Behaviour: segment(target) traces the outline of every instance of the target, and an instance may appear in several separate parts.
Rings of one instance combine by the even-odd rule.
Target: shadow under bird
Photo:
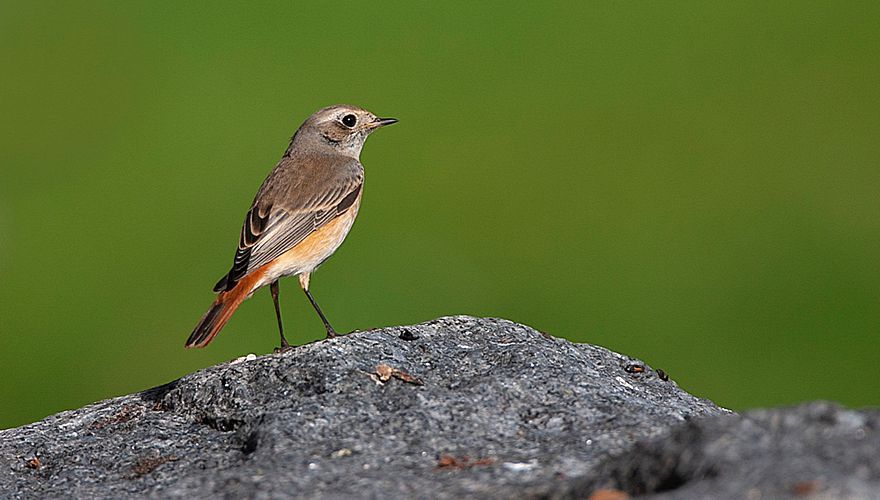
[[[283,276],[297,275],[302,289],[324,324],[328,338],[337,335],[309,291],[310,274],[335,252],[351,229],[361,201],[364,170],[358,159],[366,138],[376,129],[397,122],[395,118],[380,118],[361,108],[344,105],[334,105],[317,111],[302,124],[293,136],[285,153],[260,187],[245,217],[232,267],[215,285],[216,298],[186,341],[185,348],[204,347],[216,336],[240,304],[257,290],[269,284],[275,309],[282,349],[290,347],[284,335],[278,299],[279,292],[278,281]]]

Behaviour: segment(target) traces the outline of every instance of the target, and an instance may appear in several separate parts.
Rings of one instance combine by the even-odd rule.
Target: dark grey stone
[[[711,402],[691,396],[638,361],[595,346],[570,343],[505,320],[449,317],[418,325],[360,332],[299,347],[284,353],[214,366],[154,389],[58,414],[33,424],[0,432],[0,490],[22,497],[220,496],[269,498],[278,496],[431,497],[476,496],[549,492],[556,482],[585,474],[605,458],[688,418],[725,413]],[[384,364],[420,379],[422,386],[393,377],[383,382],[376,374],[377,365]],[[627,372],[628,365],[644,366],[642,373]]]
[[[780,409],[781,419],[794,418],[786,435],[776,429],[773,416],[740,418],[706,400],[696,398],[639,361],[596,346],[570,343],[508,321],[459,316],[444,318],[419,325],[379,329],[306,345],[283,353],[233,361],[196,372],[160,387],[58,414],[26,426],[0,431],[0,496],[23,498],[223,497],[234,498],[321,497],[328,498],[585,497],[597,487],[610,486],[634,493],[701,495],[724,490],[723,470],[734,470],[740,451],[725,452],[738,438],[750,441],[799,439],[798,426],[806,423]],[[876,416],[829,407],[830,414],[845,415],[831,423],[816,417],[808,442],[848,437],[876,447]],[[811,465],[839,459],[822,453],[825,448],[803,447]],[[876,466],[852,470],[853,481],[875,477]],[[824,481],[822,490],[864,493],[860,483],[846,490],[827,489],[832,482]],[[863,449],[843,446],[855,457],[868,460]],[[768,461],[785,459],[770,453],[770,444],[760,452]],[[750,472],[744,468],[736,480],[748,481]]]
[[[880,410],[848,410],[826,402],[814,402],[791,408],[754,410],[739,416],[734,415],[694,420],[673,428],[659,437],[642,442],[599,467],[591,475],[585,475],[558,488],[551,496],[558,498],[584,498],[583,492],[601,487],[618,489],[653,499],[689,499],[698,498],[741,499],[819,498],[830,499],[880,499]]]

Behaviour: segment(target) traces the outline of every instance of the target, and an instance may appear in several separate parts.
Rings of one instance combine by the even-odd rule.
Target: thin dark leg
[[[303,288],[304,291],[312,305],[320,317],[326,329],[327,338],[332,338],[337,336],[336,332],[329,323],[325,316],[316,302],[307,288]]]
[[[286,349],[290,347],[283,333],[283,328],[280,309],[278,297],[279,295],[279,286],[277,280],[270,284],[270,290],[274,304],[280,337],[281,345],[280,349]]]

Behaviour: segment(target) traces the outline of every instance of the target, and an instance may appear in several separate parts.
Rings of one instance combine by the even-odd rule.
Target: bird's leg
[[[318,314],[324,325],[326,330],[326,338],[332,338],[337,336],[337,334],[328,321],[320,308],[309,291],[309,283],[310,273],[304,273],[299,276],[300,283],[311,304]]]
[[[270,284],[270,290],[274,305],[276,314],[280,337],[281,346],[280,346],[279,350],[287,350],[290,346],[283,333],[283,328],[279,303],[278,299],[279,293],[279,286],[277,280]]]
[[[337,334],[328,321],[318,305],[307,288],[303,290],[314,308],[320,317],[325,327],[326,331],[327,338],[332,338],[337,336]]]

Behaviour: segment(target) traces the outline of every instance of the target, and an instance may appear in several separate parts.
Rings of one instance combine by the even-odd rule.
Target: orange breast
[[[266,273],[259,286],[270,283],[279,277],[304,273],[310,273],[332,254],[341,245],[351,228],[358,211],[360,200],[360,195],[349,210],[318,229],[298,244],[271,262],[264,266]]]

